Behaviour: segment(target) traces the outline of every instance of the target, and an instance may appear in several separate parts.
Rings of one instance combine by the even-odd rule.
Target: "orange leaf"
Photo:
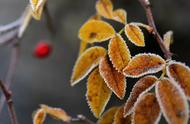
[[[132,24],[127,24],[125,27],[125,33],[128,38],[131,42],[137,46],[142,47],[144,47],[145,46],[144,35],[140,28],[136,25]]]
[[[114,10],[113,15],[113,20],[117,21],[121,23],[126,24],[127,23],[127,19],[125,18],[127,18],[127,14],[125,10],[123,9],[116,9],[118,10]]]
[[[113,124],[131,124],[131,115],[130,115],[126,117],[123,116],[124,110],[123,106],[119,108],[115,114]]]
[[[134,112],[132,116],[133,120],[133,124],[157,124],[159,122],[161,114],[160,108],[156,98],[154,94],[152,93],[149,93],[145,94],[140,97],[135,105],[135,107]]]
[[[113,10],[113,6],[111,1],[109,0],[98,0],[96,4],[96,9],[97,13],[106,18],[112,18],[113,14],[112,15]]]
[[[114,116],[116,112],[118,109],[118,107],[113,107],[111,108],[104,113],[98,121],[98,124],[112,124],[114,119]]]
[[[112,26],[108,23],[100,20],[95,20],[93,19],[88,21],[80,28],[79,33],[79,37],[80,39],[88,42],[89,43],[100,42],[105,41],[111,38],[115,35],[115,31]]]
[[[146,93],[147,92],[155,86],[155,81],[156,83],[157,79],[155,76],[146,76],[138,80],[138,83],[137,81],[135,85],[134,85],[129,97],[125,105],[124,110],[124,115],[125,117],[129,115],[130,114],[134,111],[133,108],[134,110],[134,105],[139,97],[141,95]]]
[[[129,63],[123,71],[126,76],[131,77],[140,77],[144,75],[149,74],[156,73],[162,70],[165,66],[165,60],[159,56],[155,54],[150,54],[150,53],[148,54],[139,54],[133,57]]]
[[[123,69],[123,68],[127,66],[131,58],[130,52],[128,48],[128,47],[123,39],[120,34],[116,34],[115,37],[112,38],[109,43],[108,50],[109,57],[112,63],[116,70],[118,70],[120,73]]]
[[[190,98],[190,71],[189,67],[186,66],[186,65],[179,62],[171,61],[167,67],[167,74],[172,80],[177,82],[181,87],[183,89],[185,93],[189,100]]]
[[[33,120],[33,124],[43,124],[44,121],[46,117],[46,114],[44,110],[43,109],[39,109],[34,113]]]
[[[87,49],[88,43],[85,41],[81,41],[80,43],[79,56]]]
[[[80,58],[78,58],[74,67],[71,79],[71,83],[72,87],[74,85],[84,78],[92,69],[98,65],[100,58],[106,55],[106,50],[102,47],[92,47],[90,48],[89,48],[78,57]]]
[[[90,75],[88,79],[87,87],[87,91],[86,95],[88,103],[93,113],[96,118],[99,118],[102,112],[104,111],[105,107],[107,104],[110,98],[112,93],[110,89],[107,86],[105,82],[102,78],[99,73],[99,69],[97,67]]]
[[[101,59],[99,65],[99,69],[100,73],[107,85],[117,96],[118,97],[121,99],[123,99],[125,95],[126,89],[125,91],[126,87],[126,80],[123,74],[120,73],[112,67],[112,65],[108,59],[109,58],[105,57]]]
[[[187,101],[183,92],[179,86],[173,82],[166,78],[165,78],[163,79],[162,79],[156,83],[156,96],[158,100],[160,106],[164,116],[169,124],[187,124],[188,122],[189,115],[189,110]]]
[[[152,33],[153,29],[153,28],[148,25],[142,23],[136,22],[131,22],[133,23],[129,23],[135,25],[139,27],[145,28],[149,33]]]
[[[71,121],[71,117],[63,110],[59,108],[53,108],[46,105],[41,105],[41,107],[45,112],[51,116],[64,122],[68,122],[67,123]]]

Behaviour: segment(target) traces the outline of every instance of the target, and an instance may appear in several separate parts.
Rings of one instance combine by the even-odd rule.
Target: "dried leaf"
[[[125,67],[123,71],[126,76],[131,77],[140,77],[144,75],[149,74],[156,73],[162,70],[165,66],[165,60],[158,55],[154,54],[147,53],[149,54],[139,54],[133,57],[129,63],[128,66]]]
[[[189,110],[187,101],[183,92],[179,86],[173,82],[166,78],[164,78],[157,82],[156,87],[156,96],[158,100],[160,106],[164,116],[169,124],[187,124],[188,122],[189,115]]]
[[[127,24],[125,27],[125,33],[128,38],[131,42],[137,46],[142,47],[144,47],[145,46],[144,35],[142,31],[137,25],[131,24]]]
[[[41,109],[39,109],[34,113],[33,120],[33,124],[43,124],[44,121],[46,117],[46,114],[44,110],[40,108]]]
[[[133,118],[132,116],[133,120],[133,124],[157,124],[159,122],[161,114],[160,108],[157,100],[154,94],[152,93],[149,93],[145,94],[141,96],[140,97],[135,105],[134,113],[133,114]]]
[[[126,80],[124,75],[120,73],[112,67],[112,65],[108,59],[109,58],[105,57],[101,59],[99,65],[99,69],[100,73],[107,85],[116,95],[118,97],[121,99],[123,99],[125,95],[126,89],[125,91],[126,87]]]
[[[142,78],[137,81],[135,85],[134,85],[129,97],[125,105],[124,110],[124,115],[125,117],[129,115],[134,111],[133,108],[134,110],[134,105],[139,97],[141,95],[146,93],[147,92],[155,86],[155,82],[157,81],[157,77],[153,76],[146,76]]]
[[[144,28],[150,33],[152,33],[153,29],[151,26],[141,23],[137,22],[131,22],[133,23],[129,23],[143,28]]]
[[[165,33],[164,36],[164,43],[167,49],[170,50],[170,46],[173,42],[173,31],[169,31]]]
[[[181,87],[184,91],[186,96],[187,96],[189,100],[190,98],[190,71],[189,67],[184,64],[183,64],[180,62],[170,61],[167,67],[167,74],[170,78],[171,79],[174,81],[176,81]]]
[[[131,55],[128,47],[123,39],[120,34],[116,34],[115,37],[112,38],[109,43],[108,50],[108,54],[111,61],[116,70],[118,70],[120,73],[123,69],[123,68],[127,66],[131,58]]]
[[[112,124],[114,119],[114,116],[119,107],[113,107],[109,109],[101,116],[102,117],[98,120],[98,124]]]
[[[96,118],[99,118],[103,111],[104,111],[105,107],[107,104],[110,98],[112,93],[110,89],[107,86],[105,82],[102,77],[101,77],[99,73],[99,69],[97,67],[90,75],[88,79],[87,87],[87,91],[86,95],[88,103],[93,113]]]
[[[121,106],[117,111],[115,114],[113,124],[131,124],[131,115],[125,117],[123,116],[124,110],[123,106]]]
[[[113,13],[113,20],[117,21],[121,23],[126,24],[127,22],[127,14],[125,10],[123,9],[116,9],[118,10],[114,10]]]
[[[108,23],[100,20],[90,20],[88,21],[80,28],[79,33],[79,37],[80,39],[88,42],[89,43],[100,42],[105,41],[111,38],[115,35],[115,31],[112,26]]]
[[[59,108],[53,108],[46,105],[41,105],[41,107],[46,113],[55,118],[64,122],[68,122],[67,123],[71,121],[71,117],[63,110]]]
[[[98,65],[100,58],[106,55],[106,50],[102,47],[95,46],[97,47],[93,47],[89,48],[84,52],[82,54],[77,60],[75,65],[73,71],[71,79],[71,85],[73,86],[85,77],[92,69]]]
[[[34,18],[34,19],[39,20],[41,19],[41,17],[43,10],[45,3],[46,5],[47,0],[30,0],[30,3],[32,10],[33,13],[32,14]]]
[[[88,43],[85,41],[81,41],[80,44],[79,56],[87,49]]]
[[[98,0],[96,4],[96,9],[97,13],[106,18],[112,18],[113,14],[112,15],[113,11],[113,6],[111,0]]]

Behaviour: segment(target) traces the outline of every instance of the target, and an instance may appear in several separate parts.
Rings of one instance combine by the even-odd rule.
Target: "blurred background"
[[[83,114],[92,120],[96,121],[87,105],[85,96],[86,88],[86,78],[74,87],[71,87],[69,82],[73,66],[78,55],[79,45],[80,41],[77,36],[78,30],[83,23],[92,15],[95,13],[95,0],[48,0],[48,7],[57,31],[56,35],[53,39],[47,29],[44,17],[40,22],[33,20],[27,30],[21,42],[21,53],[15,76],[10,89],[12,90],[14,103],[20,124],[32,124],[32,114],[39,106],[39,104],[45,104],[56,107],[61,107],[74,117],[78,114]],[[169,30],[174,30],[174,43],[171,48],[171,51],[175,53],[174,59],[184,62],[188,65],[190,65],[190,14],[189,16],[190,8],[190,1],[186,0],[151,0],[153,7],[153,12],[159,32],[162,34]],[[17,19],[21,14],[30,0],[0,0],[0,26],[11,22]],[[127,10],[128,14],[128,22],[136,21],[146,23],[146,20],[144,11],[137,0],[112,0],[116,8],[123,8]],[[33,57],[33,50],[36,44],[42,40],[53,41],[53,52],[49,58],[40,60]],[[140,48],[136,47],[127,41],[128,44],[131,49],[133,55],[140,52],[150,52],[162,54],[158,45],[151,36],[146,36],[146,48]],[[0,79],[4,80],[8,67],[11,48],[6,46],[0,46]],[[10,122],[6,104],[0,116],[0,124],[10,124]],[[125,102],[125,98],[122,102],[113,95],[112,98],[107,107],[108,108],[113,105],[119,105]],[[126,99],[135,81],[134,80],[128,79],[127,94]],[[60,124],[62,123],[49,118],[46,122],[46,124]],[[115,27],[118,32],[121,27],[118,23],[111,22]],[[166,123],[162,119],[162,124]]]

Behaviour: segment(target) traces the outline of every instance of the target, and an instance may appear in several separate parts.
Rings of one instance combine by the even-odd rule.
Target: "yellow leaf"
[[[105,41],[111,38],[115,35],[115,31],[111,25],[106,22],[99,20],[91,20],[87,21],[80,29],[79,32],[79,37],[80,39],[88,42],[89,43],[100,42]]]
[[[150,53],[148,54],[139,54],[133,57],[129,63],[124,69],[123,71],[124,73],[127,77],[131,77],[135,78],[140,77],[147,74],[157,73],[158,72],[165,68],[165,64],[166,64],[164,59],[161,57],[155,54],[150,54]]]
[[[128,38],[131,42],[137,46],[142,47],[144,47],[145,46],[144,35],[140,28],[136,25],[132,24],[127,24],[125,27],[125,33]]]
[[[123,39],[120,34],[116,34],[115,37],[112,38],[109,43],[108,50],[108,54],[111,61],[116,70],[118,70],[120,72],[127,66],[131,58],[130,52],[128,48],[128,47]]]
[[[142,23],[136,22],[131,22],[130,24],[139,26],[140,27],[144,28],[150,33],[152,33],[153,29],[153,28],[148,25]]]
[[[87,49],[88,43],[85,41],[81,41],[80,44],[79,56]]]
[[[112,124],[114,119],[114,116],[119,107],[112,107],[106,111],[100,118],[98,121],[98,124]]]
[[[46,113],[55,118],[64,122],[68,122],[67,123],[71,121],[71,117],[63,110],[59,108],[53,108],[46,105],[41,105],[41,107]]]
[[[156,89],[155,87],[156,92],[156,96],[159,103],[161,109],[166,120],[169,124],[186,124],[188,123],[189,113],[188,103],[182,90],[176,83],[177,82],[173,82],[166,78],[162,78],[164,79],[160,79],[156,84]]]
[[[127,22],[127,14],[125,10],[123,9],[116,9],[118,10],[114,10],[113,13],[113,20],[117,21],[121,23],[126,24]]]
[[[123,116],[124,110],[123,106],[121,106],[117,111],[115,114],[113,124],[131,124],[131,115],[129,115],[125,117]]]
[[[71,79],[71,84],[72,86],[79,82],[81,80],[86,76],[87,76],[90,71],[95,67],[98,65],[100,58],[106,55],[106,50],[102,47],[100,47],[96,46],[98,47],[93,47],[89,48],[84,52],[79,57],[77,60],[73,69],[73,71]]]
[[[152,93],[148,93],[146,94],[145,94],[141,96],[140,97],[135,105],[135,109],[133,115],[132,114],[133,122],[135,124],[157,124],[159,122],[161,114],[160,108],[156,98],[154,94]]]
[[[107,86],[105,82],[102,78],[99,73],[99,69],[97,67],[90,75],[88,79],[87,87],[87,91],[86,95],[88,103],[93,113],[96,118],[99,118],[102,112],[104,111],[105,107],[107,104],[109,100],[112,93],[110,89]]]
[[[170,50],[170,46],[173,42],[173,31],[169,31],[165,33],[164,36],[164,43],[167,49]]]
[[[44,110],[43,109],[39,109],[34,113],[33,120],[33,124],[43,124],[44,121],[46,117],[46,114]]]
[[[107,85],[115,94],[118,98],[123,99],[125,95],[126,89],[126,80],[124,75],[120,73],[112,67],[111,61],[110,63],[108,59],[105,55],[105,57],[101,59],[99,65],[99,69],[100,73]]]
[[[170,61],[167,67],[167,74],[170,78],[171,79],[174,81],[176,81],[181,87],[184,91],[186,96],[187,96],[189,100],[190,98],[190,71],[189,67],[184,64],[183,64],[180,62]]]
[[[154,85],[155,87],[155,83],[158,79],[154,76],[146,76],[142,78],[137,81],[133,87],[133,88],[128,99],[127,99],[126,103],[124,107],[124,115],[125,117],[131,114],[134,110],[133,111],[134,107],[134,106],[136,102],[140,95],[144,94],[153,88]]]
[[[45,3],[46,5],[47,0],[30,0],[30,3],[32,10],[33,13],[32,14],[34,18],[34,19],[39,20],[41,19],[41,17],[43,10]]]
[[[113,6],[111,0],[98,0],[96,4],[96,9],[97,13],[106,18],[112,18]]]

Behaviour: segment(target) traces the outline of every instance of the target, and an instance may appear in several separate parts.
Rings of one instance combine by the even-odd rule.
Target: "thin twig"
[[[79,122],[87,124],[97,124],[87,118],[83,115],[78,115],[77,118],[72,118],[71,122]]]
[[[171,59],[172,55],[172,53],[168,50],[164,44],[162,37],[160,35],[157,30],[153,16],[151,8],[151,4],[150,4],[149,0],[139,0],[139,1],[143,7],[146,13],[147,18],[148,22],[148,23],[153,29],[153,34],[160,47],[164,54],[166,59]]]
[[[18,124],[17,118],[14,108],[12,99],[12,95],[10,91],[8,89],[3,83],[4,82],[0,81],[0,88],[1,88],[4,95],[6,99],[7,105],[8,103],[8,108],[11,120],[11,123],[14,124]]]

